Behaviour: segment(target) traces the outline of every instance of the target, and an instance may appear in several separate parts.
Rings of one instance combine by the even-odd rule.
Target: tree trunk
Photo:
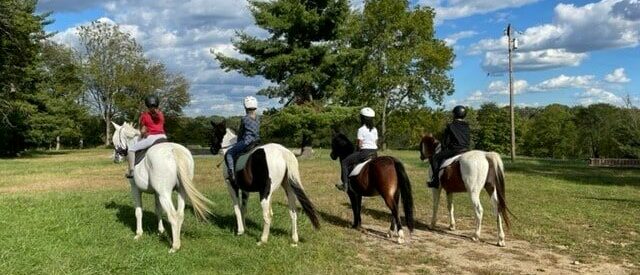
[[[385,97],[383,107],[382,113],[381,130],[381,134],[380,138],[381,142],[380,141],[381,146],[381,150],[384,151],[387,149],[386,136],[386,127],[387,111],[387,107],[388,99],[389,98]]]
[[[301,146],[300,156],[306,158],[311,157],[312,155],[312,138],[311,136],[307,134],[303,134]]]
[[[111,121],[111,117],[107,115],[105,115],[106,132],[105,139],[105,146],[109,146],[110,144],[110,137],[111,133],[110,129]]]
[[[60,149],[60,136],[57,136],[56,139],[56,149],[54,150],[59,151]]]

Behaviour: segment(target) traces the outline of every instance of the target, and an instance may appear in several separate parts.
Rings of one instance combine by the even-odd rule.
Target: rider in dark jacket
[[[471,137],[469,124],[464,119],[466,116],[466,108],[462,106],[456,106],[453,110],[453,114],[454,120],[448,124],[444,132],[444,135],[442,143],[442,149],[433,156],[431,165],[433,174],[432,175],[432,180],[428,183],[428,187],[433,188],[439,188],[439,178],[438,173],[440,169],[440,166],[444,160],[465,152],[469,150]]]

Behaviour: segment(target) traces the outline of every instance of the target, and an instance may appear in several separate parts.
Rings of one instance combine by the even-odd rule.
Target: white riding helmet
[[[366,117],[375,117],[375,113],[373,109],[368,107],[366,107],[361,109],[360,114]]]
[[[252,96],[248,96],[244,98],[244,105],[245,109],[257,109],[258,107],[258,102],[256,98]]]

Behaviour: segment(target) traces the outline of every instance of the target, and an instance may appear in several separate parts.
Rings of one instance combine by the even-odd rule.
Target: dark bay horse
[[[505,199],[505,185],[503,164],[499,154],[492,152],[487,152],[475,150],[462,154],[458,160],[444,169],[440,181],[440,188],[433,188],[433,211],[431,223],[431,229],[435,228],[440,194],[442,189],[446,190],[450,224],[449,230],[455,230],[455,223],[453,203],[453,193],[464,192],[469,192],[476,216],[476,230],[472,239],[477,242],[480,238],[483,210],[479,197],[483,187],[491,197],[491,202],[495,213],[497,217],[498,237],[498,246],[505,246],[505,237],[502,225],[503,218],[508,229],[509,224],[508,210]],[[441,143],[430,134],[422,138],[420,145],[420,156],[421,160],[428,159],[432,164],[433,155],[439,152]],[[429,174],[428,178],[430,178],[432,169],[428,168]]]
[[[405,215],[406,224],[410,231],[414,229],[413,206],[413,201],[410,181],[407,175],[403,165],[399,160],[389,156],[382,156],[373,159],[363,167],[359,175],[351,177],[349,177],[349,187],[347,193],[350,199],[352,209],[354,217],[352,228],[361,229],[361,219],[362,197],[382,196],[387,206],[391,211],[391,226],[389,234],[391,238],[397,231],[398,239],[398,243],[404,243],[405,239],[399,216],[399,210],[398,205],[401,197]],[[335,134],[332,140],[332,145],[331,158],[335,161],[338,157],[341,161],[355,151],[352,143],[344,134]]]

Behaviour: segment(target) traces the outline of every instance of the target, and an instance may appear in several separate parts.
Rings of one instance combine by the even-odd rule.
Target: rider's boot
[[[135,152],[128,152],[127,156],[128,168],[128,173],[126,174],[125,175],[126,178],[131,179],[133,178],[133,174],[135,163]]]
[[[231,184],[231,185],[235,185],[235,174],[233,170],[234,169],[227,169],[228,177],[228,179]]]
[[[341,171],[341,182],[335,184],[335,186],[338,190],[342,191],[346,191],[347,189],[347,185],[348,177],[346,176],[344,171]]]

